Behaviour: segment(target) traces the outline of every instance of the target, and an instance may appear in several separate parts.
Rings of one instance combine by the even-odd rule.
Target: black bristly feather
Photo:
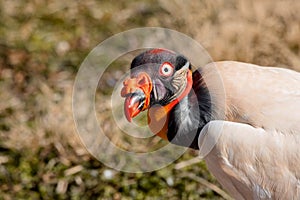
[[[196,70],[193,74],[193,87],[194,93],[192,90],[189,95],[184,98],[174,107],[170,113],[169,119],[168,130],[167,136],[169,141],[177,145],[189,147],[195,149],[199,149],[198,144],[198,138],[201,131],[204,126],[210,121],[212,117],[211,112],[211,100],[208,89],[202,78],[200,71]]]
[[[189,61],[182,55],[178,55],[176,58],[175,70],[178,70],[182,68],[186,63],[187,62]],[[188,67],[191,69],[191,66]]]

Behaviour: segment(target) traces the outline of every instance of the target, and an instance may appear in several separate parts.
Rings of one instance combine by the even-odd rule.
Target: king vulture
[[[251,64],[230,61],[216,62],[210,63],[193,71],[193,65],[186,57],[178,53],[165,49],[150,49],[135,57],[131,64],[131,76],[125,80],[120,95],[125,98],[124,111],[126,118],[130,121],[141,112],[147,110],[148,114],[148,124],[151,131],[158,136],[174,144],[200,150],[207,147],[204,157],[208,168],[226,190],[236,199],[300,199],[300,73],[291,70],[271,67],[263,67]],[[220,77],[218,82],[214,77]]]

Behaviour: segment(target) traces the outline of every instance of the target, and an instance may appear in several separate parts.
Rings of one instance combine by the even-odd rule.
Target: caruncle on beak
[[[150,96],[152,89],[152,84],[151,79],[147,73],[141,72],[143,73],[140,73],[136,76],[132,78],[127,78],[123,83],[123,87],[121,91],[121,96],[125,98],[124,108],[124,112],[126,117],[129,122],[131,122],[133,117],[137,116],[141,111],[143,111],[149,107],[150,101]]]

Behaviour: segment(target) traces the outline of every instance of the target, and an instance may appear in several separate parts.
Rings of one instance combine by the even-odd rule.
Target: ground
[[[115,4],[108,0],[100,1],[88,0],[84,1],[60,0],[47,1],[43,0],[26,1],[22,0],[2,1],[0,3],[0,183],[0,199],[154,199],[220,199],[225,198],[211,189],[220,185],[207,170],[204,161],[178,169],[178,164],[197,157],[197,151],[189,151],[173,164],[155,172],[139,174],[119,172],[105,166],[89,155],[76,136],[76,131],[72,116],[72,89],[77,71],[85,56],[100,42],[117,33],[133,28],[149,26],[170,28],[186,34],[201,43],[209,53],[214,61],[225,60],[234,60],[269,66],[284,67],[300,71],[300,1],[258,0],[249,1],[245,0],[187,1],[180,0],[170,1],[157,0],[135,1],[122,0]],[[99,95],[106,95],[111,90],[112,85],[120,76],[121,69],[116,68],[105,76],[99,91]],[[203,178],[211,183],[210,187],[206,186]]]

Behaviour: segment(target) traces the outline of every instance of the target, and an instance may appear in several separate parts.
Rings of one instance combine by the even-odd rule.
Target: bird
[[[148,125],[151,131],[156,135],[174,144],[198,150],[204,149],[203,157],[209,170],[228,193],[235,199],[300,199],[300,73],[289,69],[262,66],[234,61],[224,61],[212,62],[197,68],[184,55],[168,49],[160,48],[153,48],[142,52],[133,59],[130,68],[130,76],[124,80],[121,95],[124,99],[124,115],[129,122],[143,111],[147,111]]]

